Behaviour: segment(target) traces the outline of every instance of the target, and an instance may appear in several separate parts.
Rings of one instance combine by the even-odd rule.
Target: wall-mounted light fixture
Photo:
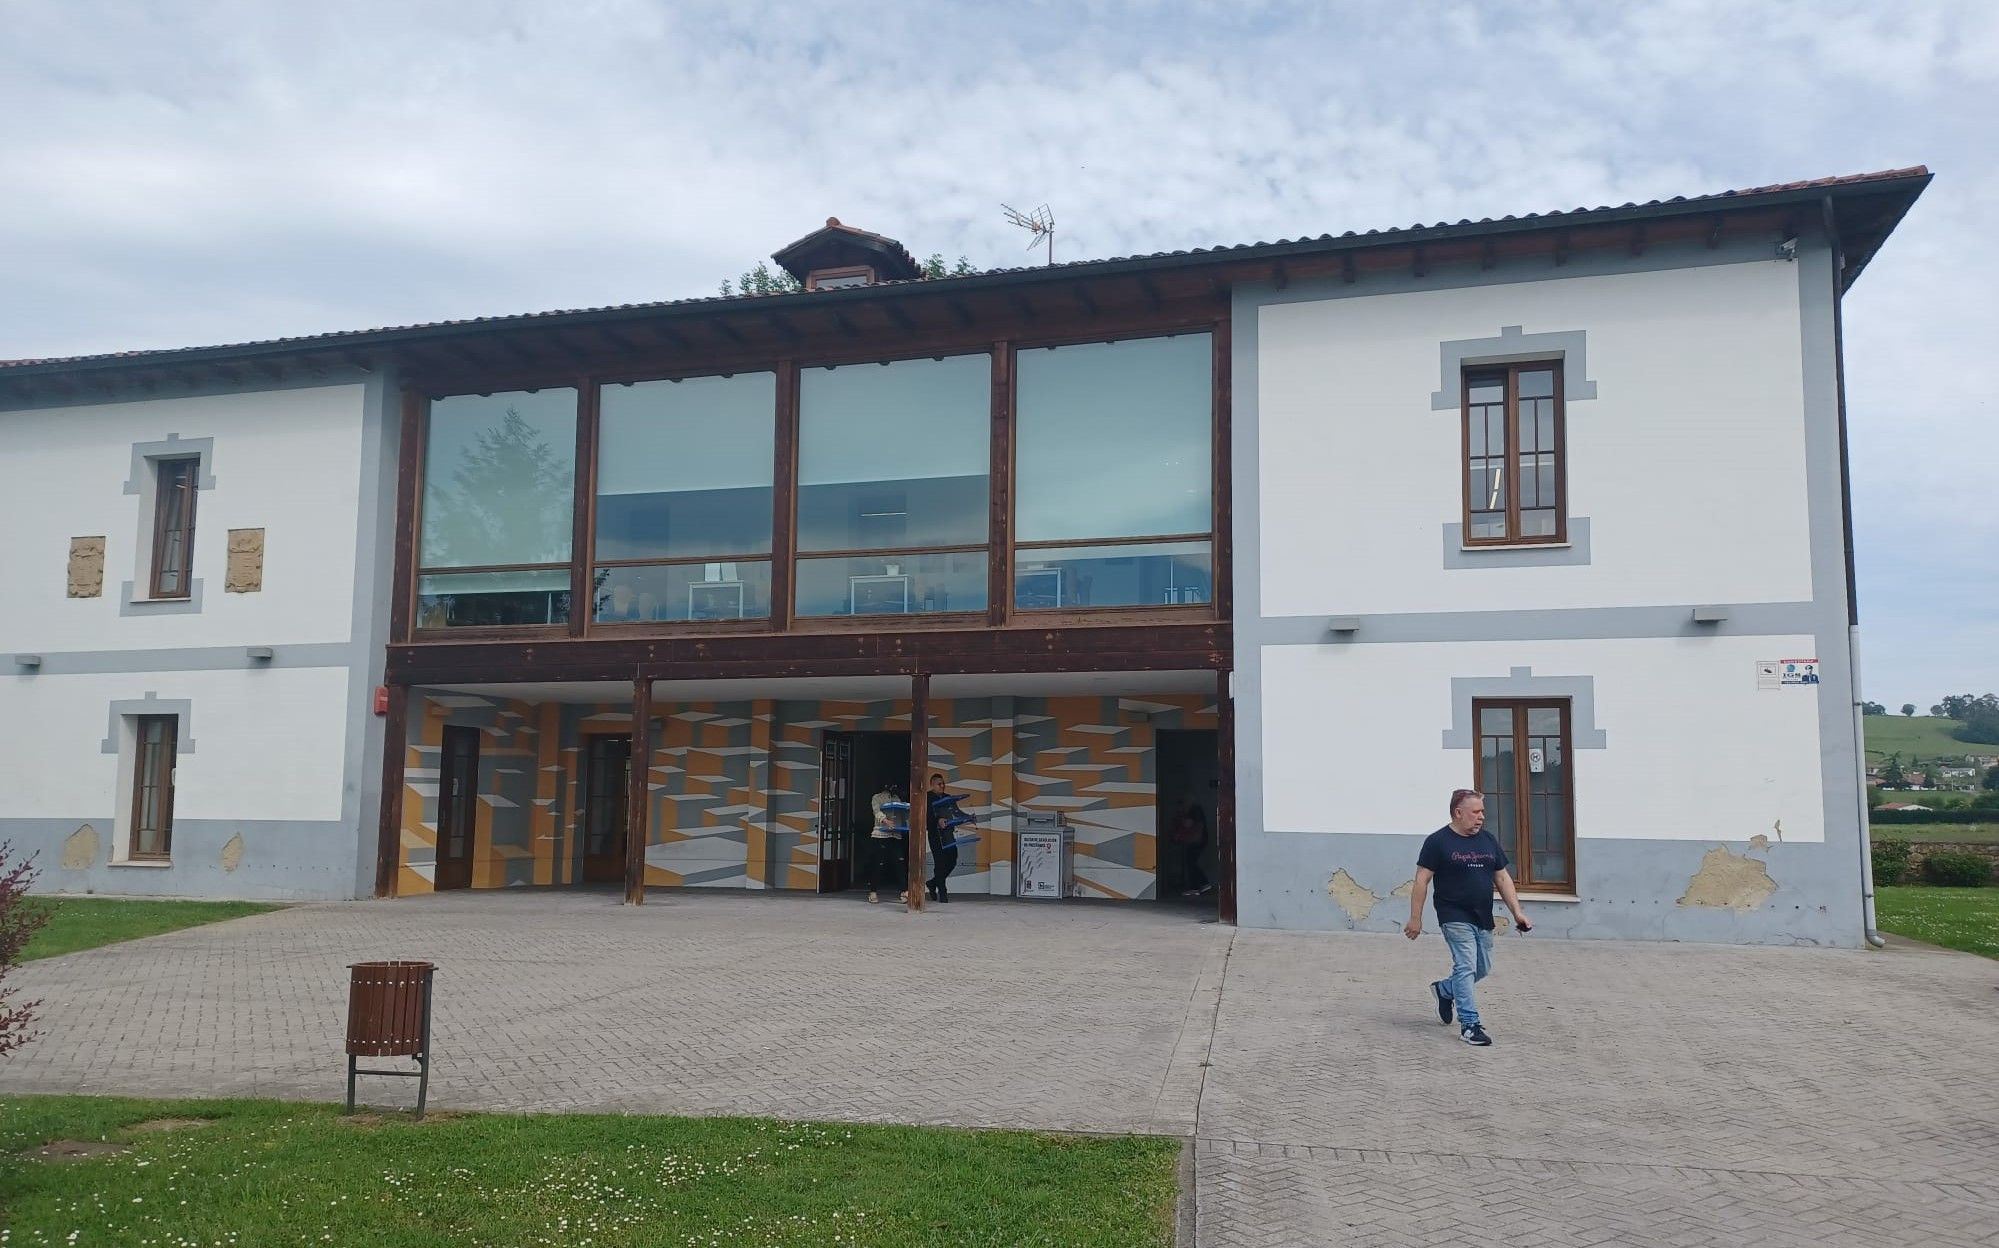
[[[1706,605],[1693,608],[1692,617],[1694,622],[1702,624],[1716,624],[1729,619],[1729,613],[1727,607],[1716,605]]]
[[[268,662],[275,656],[272,648],[268,646],[253,646],[246,648],[246,655],[250,660],[260,662]]]
[[[1347,615],[1331,617],[1328,621],[1328,632],[1335,634],[1343,635],[1356,633],[1360,627],[1360,616]]]
[[[42,666],[43,658],[40,654],[16,654],[15,659],[16,664],[22,668],[30,670],[37,670]]]

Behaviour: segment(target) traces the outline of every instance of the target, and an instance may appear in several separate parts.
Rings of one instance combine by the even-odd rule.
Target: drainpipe
[[[1846,605],[1849,619],[1848,654],[1859,830],[1858,843],[1861,867],[1864,939],[1872,948],[1883,948],[1887,942],[1876,927],[1875,889],[1871,856],[1871,835],[1866,797],[1864,711],[1860,677],[1856,573],[1852,513],[1852,499],[1843,354],[1843,286],[1845,266],[1843,243],[1832,198],[1829,194],[1821,199],[1822,224],[1833,253],[1832,296],[1836,416],[1838,438]]]
[[[1871,857],[1871,837],[1866,792],[1865,769],[1864,706],[1860,685],[1859,632],[1857,625],[1849,628],[1849,667],[1852,700],[1851,713],[1857,775],[1859,834],[1858,840],[1861,863],[1864,938],[1871,947],[1882,948],[1888,943],[1876,928],[1875,886]]]

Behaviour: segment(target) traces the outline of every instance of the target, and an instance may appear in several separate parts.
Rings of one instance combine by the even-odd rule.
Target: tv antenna
[[[1030,250],[1046,240],[1047,248],[1047,264],[1053,265],[1052,253],[1055,224],[1052,211],[1047,204],[1042,204],[1029,213],[1024,213],[1002,203],[1003,210],[1009,223],[1027,229],[1031,236],[1028,246]]]

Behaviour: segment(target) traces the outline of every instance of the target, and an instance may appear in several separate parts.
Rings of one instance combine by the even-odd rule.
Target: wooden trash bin
[[[419,1078],[416,1117],[421,1119],[425,1108],[431,1051],[431,1007],[434,964],[423,961],[392,960],[351,964],[349,1007],[346,1046],[348,1065],[346,1112],[354,1112],[356,1076],[360,1074]],[[417,1071],[358,1068],[360,1057],[413,1056],[420,1066]]]

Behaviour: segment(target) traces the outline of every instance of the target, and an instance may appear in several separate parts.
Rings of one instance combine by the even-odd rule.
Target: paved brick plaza
[[[416,955],[440,963],[434,1106],[714,1113],[1163,1133],[1195,1137],[1200,1245],[1445,1244],[1999,1244],[1999,963],[1905,948],[1882,953],[1502,939],[1485,1009],[1497,1046],[1471,1051],[1433,1021],[1422,985],[1443,959],[1439,938],[1239,932],[1165,908],[963,901],[916,916],[844,899],[729,894],[657,897],[634,911],[597,892],[510,892],[310,906],[31,964],[17,973],[22,989],[45,1000],[46,1035],[0,1064],[0,1092],[268,1095],[333,1100],[343,1093],[344,964],[364,958]],[[385,1104],[414,1094],[404,1080],[367,1087]]]

